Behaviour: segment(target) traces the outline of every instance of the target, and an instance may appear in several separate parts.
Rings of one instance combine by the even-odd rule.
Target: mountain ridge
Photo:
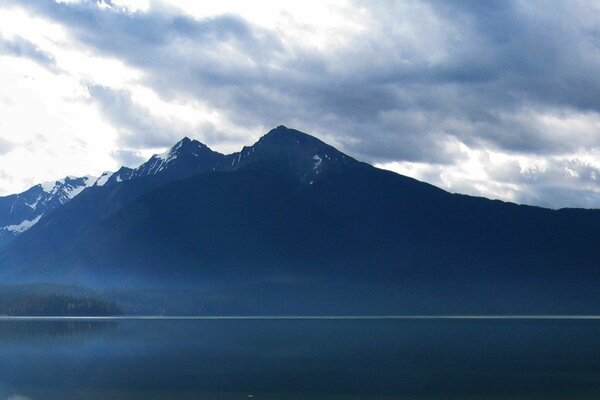
[[[147,171],[161,171],[112,185],[92,186],[25,232],[0,253],[0,276],[5,282],[74,284],[90,287],[170,288],[174,297],[183,289],[198,291],[198,305],[219,312],[235,312],[242,309],[257,313],[384,312],[590,312],[600,307],[600,296],[595,289],[600,281],[600,251],[596,245],[600,228],[600,211],[575,209],[553,210],[449,193],[432,185],[357,161],[314,137],[280,126],[239,152],[223,156],[207,149],[203,162],[176,156],[161,170],[171,153],[151,157]]]
[[[4,246],[17,236],[37,224],[44,215],[67,203],[87,188],[105,186],[160,173],[179,156],[183,156],[185,162],[193,162],[193,158],[200,159],[208,157],[217,158],[222,155],[211,150],[203,143],[185,137],[164,153],[154,155],[148,160],[135,168],[122,167],[115,172],[105,171],[98,177],[89,176],[81,177],[68,176],[60,180],[47,182],[35,185],[23,192],[11,195],[0,197],[0,248]],[[180,167],[176,165],[180,179],[196,172],[201,167],[185,165]]]
[[[34,226],[45,214],[65,204],[88,187],[93,186],[98,179],[92,176],[78,177],[68,176],[60,180],[47,182],[35,185],[23,192],[11,195],[0,197],[0,248],[10,241],[10,240]]]
[[[168,169],[171,176],[164,181],[185,178],[199,172],[209,170],[232,170],[250,163],[257,163],[256,158],[272,155],[283,150],[291,140],[309,142],[314,153],[311,163],[313,167],[302,179],[307,180],[321,173],[322,158],[317,154],[320,150],[324,158],[334,153],[336,158],[351,160],[351,158],[313,137],[280,125],[268,133],[252,146],[246,146],[240,151],[225,155],[212,150],[205,144],[197,140],[185,137],[162,154],[154,154],[145,162],[135,168],[121,167],[115,172],[105,171],[98,177],[89,176],[81,177],[68,176],[60,180],[38,184],[21,193],[0,197],[0,247],[5,245],[17,236],[34,226],[47,213],[65,204],[86,189],[90,187],[99,187],[159,174]],[[302,158],[296,153],[296,162]],[[16,207],[19,212],[13,212]],[[36,209],[39,203],[40,209]]]

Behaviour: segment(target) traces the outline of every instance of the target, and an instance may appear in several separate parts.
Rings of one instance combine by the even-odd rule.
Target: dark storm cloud
[[[459,163],[464,155],[457,147],[460,142],[472,148],[540,156],[557,156],[600,147],[600,134],[570,133],[542,121],[544,115],[596,115],[600,110],[600,11],[589,2],[440,0],[413,2],[385,1],[356,1],[353,7],[365,11],[366,30],[359,35],[348,35],[346,45],[327,49],[284,42],[275,30],[264,29],[232,14],[197,20],[165,6],[155,6],[145,13],[133,13],[99,8],[95,2],[68,4],[37,0],[22,0],[17,3],[64,25],[79,41],[95,51],[119,59],[144,71],[145,83],[165,98],[193,99],[223,111],[234,124],[246,128],[269,127],[283,124],[333,137],[351,154],[372,162],[415,161],[441,166]],[[94,87],[91,93],[107,116],[121,129],[123,145],[140,148],[169,145],[185,132],[175,125],[166,125],[132,103],[127,94]],[[562,179],[563,166],[548,172],[550,181],[543,187],[530,181],[531,198],[550,195],[549,204],[567,181]],[[583,182],[570,176],[586,194],[592,193],[595,182]],[[518,182],[523,178],[521,170],[512,170],[506,180]],[[213,140],[227,137],[212,126]]]

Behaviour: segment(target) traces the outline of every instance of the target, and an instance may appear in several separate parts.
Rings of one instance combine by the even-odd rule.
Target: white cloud
[[[93,83],[119,88],[134,84],[141,76],[140,72],[115,59],[99,56],[84,48],[71,38],[62,26],[32,15],[19,8],[0,9],[0,36],[8,40],[22,38],[53,57],[55,69],[50,70],[31,59],[0,53],[0,85],[3,93],[0,98],[0,138],[3,143],[11,143],[10,151],[0,153],[0,163],[2,170],[0,177],[0,196],[21,191],[42,181],[59,179],[67,175],[96,175],[105,170],[119,167],[110,153],[118,149],[116,129],[107,122],[90,97],[88,86]]]
[[[600,150],[592,150],[566,155],[552,156],[520,155],[487,150],[469,148],[465,145],[460,146],[467,156],[462,162],[448,165],[439,165],[417,162],[389,162],[376,164],[381,168],[391,170],[410,177],[432,183],[448,191],[526,204],[540,205],[553,208],[572,207],[595,208],[600,204],[600,187],[597,182],[600,177]]]
[[[10,151],[0,155],[0,164],[3,173],[0,177],[0,194],[8,194],[20,191],[41,181],[52,180],[69,175],[80,175],[95,174],[104,169],[117,167],[108,153],[115,147],[116,133],[112,127],[106,123],[94,105],[89,102],[89,94],[86,87],[77,78],[64,74],[55,74],[29,60],[15,58],[8,56],[0,56],[0,85],[3,89],[4,95],[0,104],[0,133],[3,140],[11,143]]]
[[[283,41],[295,46],[299,45],[317,48],[321,50],[331,50],[331,46],[336,46],[341,43],[345,43],[349,36],[357,34],[365,30],[365,14],[364,10],[351,2],[346,0],[308,1],[300,2],[293,0],[270,0],[248,1],[231,0],[209,1],[165,0],[154,4],[175,7],[188,14],[200,19],[226,14],[237,15],[257,25],[276,32]]]

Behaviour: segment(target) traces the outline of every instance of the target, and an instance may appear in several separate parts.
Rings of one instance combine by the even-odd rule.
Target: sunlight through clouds
[[[0,156],[0,163],[3,173],[0,179],[2,190],[9,194],[45,180],[51,180],[78,172],[85,174],[97,172],[100,165],[116,167],[108,154],[115,139],[114,130],[106,124],[94,105],[90,103],[86,88],[70,77],[63,75],[56,75],[27,60],[14,60],[0,56],[0,85],[11,95],[0,100],[0,131],[2,138],[11,142],[14,146],[10,151]]]

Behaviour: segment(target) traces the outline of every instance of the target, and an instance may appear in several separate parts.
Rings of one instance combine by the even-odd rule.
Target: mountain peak
[[[226,156],[212,150],[207,146],[199,141],[186,136],[164,153],[153,155],[148,161],[131,171],[127,180],[139,177],[157,174],[169,170],[181,178],[212,169]]]
[[[97,178],[91,176],[77,177],[69,175],[60,180],[44,182],[38,185],[42,190],[44,192],[48,194],[53,195],[57,193],[61,193],[69,198],[75,197],[78,193],[87,187],[92,186]]]
[[[180,148],[188,146],[193,144],[195,145],[199,145],[205,147],[206,147],[204,144],[194,139],[192,139],[186,136],[185,136],[175,144],[171,149]]]
[[[265,141],[284,144],[287,143],[291,144],[295,144],[320,143],[326,146],[326,144],[315,137],[297,130],[288,128],[285,126],[281,125],[277,127],[269,131],[269,132],[259,139],[258,143],[265,142]]]
[[[303,182],[310,183],[316,178],[326,172],[335,171],[358,162],[315,137],[297,130],[281,125],[270,131],[262,137],[252,146],[246,147],[240,152],[232,155],[232,168],[236,168],[259,163],[276,163],[287,166]]]
[[[190,138],[186,136],[178,142],[166,152],[155,156],[162,159],[172,158],[175,156],[183,154],[190,154],[193,156],[199,156],[201,152],[213,152],[205,144],[197,140]]]

